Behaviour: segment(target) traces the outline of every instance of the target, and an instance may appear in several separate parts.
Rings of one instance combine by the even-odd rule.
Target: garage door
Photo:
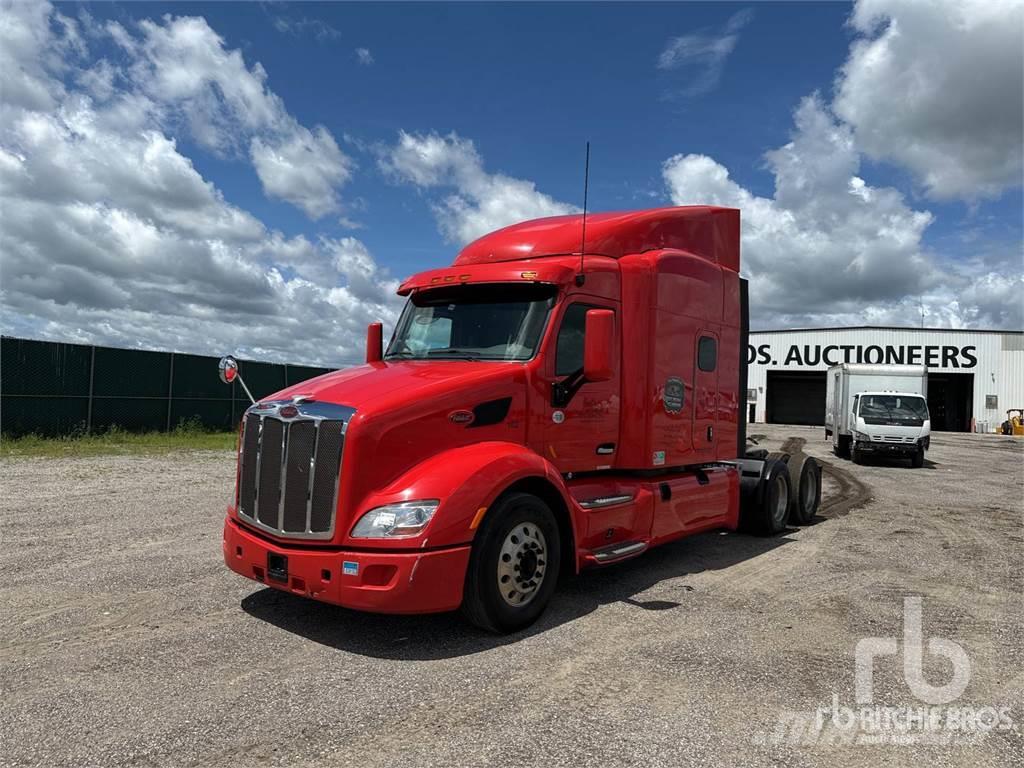
[[[969,432],[971,428],[974,374],[960,373],[938,373],[928,372],[928,403],[931,419],[931,430],[936,431],[950,431]]]
[[[826,371],[805,372],[767,371],[766,411],[767,422],[803,425],[823,425],[824,421],[826,390]]]

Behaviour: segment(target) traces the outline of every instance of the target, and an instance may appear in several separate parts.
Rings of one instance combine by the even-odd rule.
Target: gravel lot
[[[526,634],[503,639],[481,634],[455,616],[385,617],[353,613],[267,589],[230,573],[221,563],[220,530],[235,465],[226,453],[181,453],[155,456],[0,461],[3,520],[0,763],[14,765],[427,765],[916,765],[1010,766],[1024,764],[1024,523],[1024,441],[992,436],[936,435],[924,470],[901,464],[859,467],[829,456],[820,429],[755,425],[769,449],[806,440],[806,449],[840,468],[825,477],[827,518],[774,539],[715,533],[684,540],[621,565],[581,576],[559,592],[544,619]],[[970,684],[955,705],[1010,706],[1018,727],[959,746],[812,743],[779,729],[780,718],[854,700],[854,647],[862,637],[902,637],[904,595],[923,597],[924,633],[962,644],[973,664]],[[875,665],[875,704],[920,706],[903,680],[899,657],[887,657]],[[937,686],[950,678],[950,665],[929,655],[924,672]]]

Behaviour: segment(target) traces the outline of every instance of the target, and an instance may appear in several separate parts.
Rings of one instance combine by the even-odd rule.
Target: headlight
[[[870,442],[871,439],[869,435],[861,432],[854,431],[852,434],[854,439],[861,442]]]
[[[390,504],[373,509],[362,516],[353,528],[351,534],[352,538],[404,538],[418,535],[431,519],[439,504],[439,500],[423,500]]]

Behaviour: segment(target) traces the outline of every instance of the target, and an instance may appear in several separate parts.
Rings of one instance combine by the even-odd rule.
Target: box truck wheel
[[[924,464],[925,454],[924,447],[919,445],[911,458],[911,466],[914,468],[922,468]]]
[[[474,541],[467,571],[462,608],[463,613],[470,622],[487,631],[498,633],[514,632],[532,624],[545,609],[556,586],[560,564],[560,543],[558,525],[550,509],[541,499],[527,493],[512,493],[500,498],[488,511]]]
[[[839,435],[835,447],[835,452],[838,457],[843,458],[850,458],[850,453],[851,437],[849,436]]]
[[[859,465],[864,463],[864,455],[862,451],[854,444],[851,452],[853,464],[854,463]]]
[[[768,536],[776,534],[784,530],[788,519],[790,500],[790,477],[787,465],[780,460],[769,460],[765,467],[759,500],[752,512],[751,519],[753,530],[758,535]]]
[[[797,524],[805,525],[811,522],[815,516],[820,505],[821,493],[821,471],[820,466],[814,458],[802,453],[797,453],[790,456],[788,466],[792,498],[790,508],[790,519]]]

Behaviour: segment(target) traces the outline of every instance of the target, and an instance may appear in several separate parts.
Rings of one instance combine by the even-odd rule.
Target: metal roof
[[[925,328],[910,326],[881,326],[861,325],[859,326],[835,326],[758,330],[750,330],[750,334],[773,334],[811,332],[865,330],[883,330],[929,332],[968,333],[1006,334],[1024,334],[1024,330],[1005,330],[961,328]]]

